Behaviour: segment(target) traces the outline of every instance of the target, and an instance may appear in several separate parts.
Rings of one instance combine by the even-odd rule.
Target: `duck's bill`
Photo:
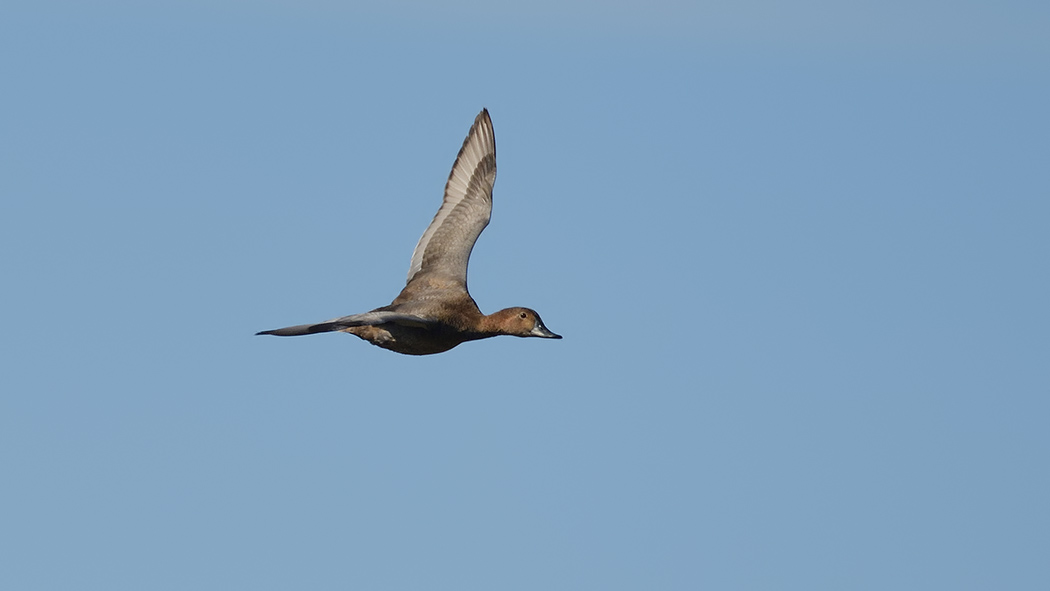
[[[560,339],[563,337],[548,330],[544,325],[538,323],[529,334],[532,336],[544,338]]]

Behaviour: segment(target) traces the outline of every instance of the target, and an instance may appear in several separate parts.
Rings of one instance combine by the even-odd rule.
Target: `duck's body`
[[[406,286],[391,304],[365,313],[342,317],[320,323],[294,326],[257,333],[281,336],[295,336],[334,331],[348,332],[383,348],[408,355],[423,355],[444,352],[463,342],[501,335],[528,337],[562,338],[545,328],[537,312],[527,308],[509,308],[484,316],[468,292],[466,281],[467,265],[474,243],[490,219],[493,187],[496,173],[494,129],[486,109],[477,117],[458,155],[447,182],[443,204],[417,245],[413,254]]]

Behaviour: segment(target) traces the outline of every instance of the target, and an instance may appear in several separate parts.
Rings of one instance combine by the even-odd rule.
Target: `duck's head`
[[[558,339],[563,338],[545,327],[539,315],[532,309],[521,307],[514,307],[501,310],[490,317],[494,322],[496,330],[501,334],[523,337],[534,337]]]

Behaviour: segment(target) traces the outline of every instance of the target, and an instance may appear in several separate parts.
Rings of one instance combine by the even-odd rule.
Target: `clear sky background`
[[[14,590],[228,590],[1047,589],[1050,582],[1050,5],[1045,2],[457,2],[229,2],[8,2],[0,12],[0,385],[0,588]],[[252,336],[255,331],[361,312],[389,303],[402,287],[413,247],[439,205],[447,172],[474,117],[483,106],[493,114],[500,160],[493,218],[471,258],[470,288],[484,312],[515,305],[533,306],[563,341],[499,337],[426,358],[400,356],[339,333],[291,339]]]

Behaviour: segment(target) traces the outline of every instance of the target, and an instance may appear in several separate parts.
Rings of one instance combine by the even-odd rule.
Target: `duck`
[[[427,355],[445,352],[465,342],[503,335],[557,339],[563,338],[548,329],[536,311],[526,307],[509,307],[488,315],[482,313],[467,289],[467,269],[470,255],[477,240],[491,218],[492,196],[496,173],[496,152],[494,129],[488,110],[483,108],[475,119],[457,155],[445,186],[443,202],[414,249],[405,286],[391,304],[366,312],[315,323],[298,325],[259,332],[255,335],[300,336],[337,331],[351,334],[381,348],[407,355]]]

